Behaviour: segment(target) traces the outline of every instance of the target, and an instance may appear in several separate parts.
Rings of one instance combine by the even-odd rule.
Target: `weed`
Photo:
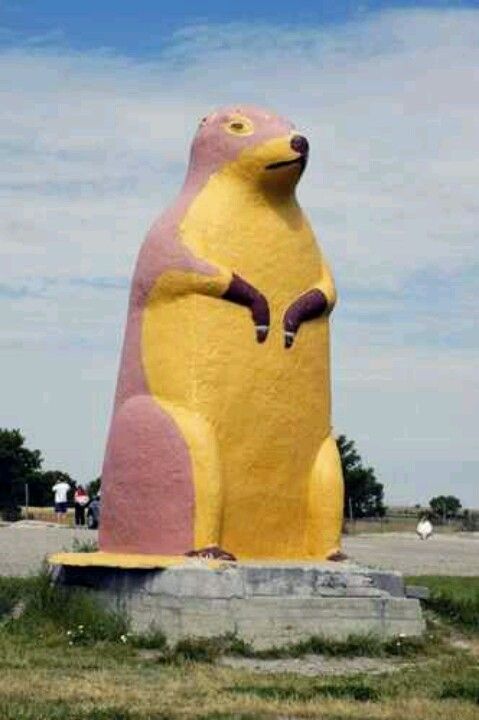
[[[97,552],[99,548],[98,543],[94,540],[88,539],[84,540],[80,540],[74,537],[72,545],[72,552],[77,553],[90,553]]]
[[[131,642],[132,646],[141,649],[148,649],[165,651],[167,648],[167,642],[165,634],[153,626],[148,632],[144,633],[135,634],[131,636]]]

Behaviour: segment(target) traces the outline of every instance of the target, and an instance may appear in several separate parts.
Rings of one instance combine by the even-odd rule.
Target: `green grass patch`
[[[463,700],[477,704],[479,704],[479,670],[473,670],[462,678],[446,682],[443,686],[439,695],[440,699],[450,699]]]
[[[377,702],[380,698],[380,693],[378,688],[365,681],[358,679],[344,679],[339,681],[320,684],[312,683],[308,684],[280,685],[240,685],[227,688],[231,693],[253,695],[262,699],[282,701],[307,702],[326,697],[340,699],[349,699],[361,702]]]
[[[194,662],[213,663],[222,655],[230,655],[247,658],[268,660],[275,659],[300,658],[309,654],[340,658],[363,657],[388,658],[413,658],[423,656],[435,656],[444,651],[444,642],[438,633],[432,632],[425,637],[410,637],[400,636],[385,640],[373,635],[352,635],[343,640],[333,640],[316,635],[304,641],[279,647],[274,647],[262,650],[254,650],[250,644],[231,634],[210,638],[195,637],[184,639],[172,646],[168,645],[166,638],[161,632],[154,630],[154,632],[131,636],[131,643],[135,648],[159,650],[157,661],[164,664],[169,663]]]
[[[422,601],[425,607],[429,609],[454,626],[475,632],[479,632],[479,577],[433,576],[419,576],[407,578],[407,583],[427,586],[431,592],[428,600]]]
[[[0,577],[0,620],[4,619],[6,615],[9,615],[14,609],[17,604],[24,599],[29,590],[31,583],[28,579],[13,577],[15,578]]]
[[[4,623],[4,631],[31,637],[60,637],[70,645],[83,644],[100,641],[126,642],[128,638],[128,622],[125,615],[102,607],[96,597],[92,594],[80,589],[64,587],[53,584],[46,569],[37,576],[30,578],[0,578],[0,607],[3,611]],[[15,619],[5,618],[20,601],[24,607],[19,617]]]
[[[169,647],[164,635],[160,631],[131,636],[131,643],[135,648],[156,649],[160,651],[156,661],[163,663],[175,663],[190,662],[213,663],[223,654],[255,659],[276,659],[299,658],[309,654],[322,655],[329,657],[375,657],[380,658],[395,657],[412,658],[426,655],[430,656],[440,653],[444,647],[442,640],[437,634],[430,633],[427,638],[399,636],[385,641],[374,635],[352,635],[344,640],[333,640],[317,636],[312,637],[305,641],[278,647],[255,651],[250,644],[231,634],[210,638],[186,638]]]
[[[131,713],[126,709],[113,706],[101,708],[79,706],[75,708],[63,701],[30,703],[29,701],[11,700],[7,702],[0,702],[0,717],[4,720],[135,720],[140,716]],[[150,716],[159,720],[167,720],[166,716]]]

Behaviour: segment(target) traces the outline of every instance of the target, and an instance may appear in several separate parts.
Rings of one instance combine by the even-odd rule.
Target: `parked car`
[[[91,499],[87,507],[87,527],[92,530],[99,528],[100,518],[100,494]]]

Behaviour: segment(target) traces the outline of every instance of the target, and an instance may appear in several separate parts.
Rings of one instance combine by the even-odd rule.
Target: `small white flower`
[[[79,626],[78,624],[78,629],[81,630],[83,630],[84,626],[85,625],[80,624]]]
[[[69,646],[72,646],[73,645],[73,641],[69,641]]]
[[[123,635],[120,636],[120,639],[122,643],[126,643],[127,641],[127,636],[123,634]]]
[[[67,636],[71,636],[72,635],[72,631],[70,630],[69,629],[66,633]]]

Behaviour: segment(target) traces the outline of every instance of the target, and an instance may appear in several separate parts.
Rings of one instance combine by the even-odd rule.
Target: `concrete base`
[[[403,634],[409,636],[422,634],[424,627],[419,600],[406,598],[401,574],[374,570],[348,563],[258,563],[226,564],[213,568],[197,560],[180,566],[154,569],[133,569],[63,565],[56,568],[56,580],[64,585],[88,587],[95,590],[110,607],[126,610],[131,620],[133,632],[145,632],[154,628],[162,631],[172,644],[185,637],[212,637],[232,633],[259,649],[277,647],[307,639],[315,634],[338,640],[352,634],[375,634],[384,638]]]

